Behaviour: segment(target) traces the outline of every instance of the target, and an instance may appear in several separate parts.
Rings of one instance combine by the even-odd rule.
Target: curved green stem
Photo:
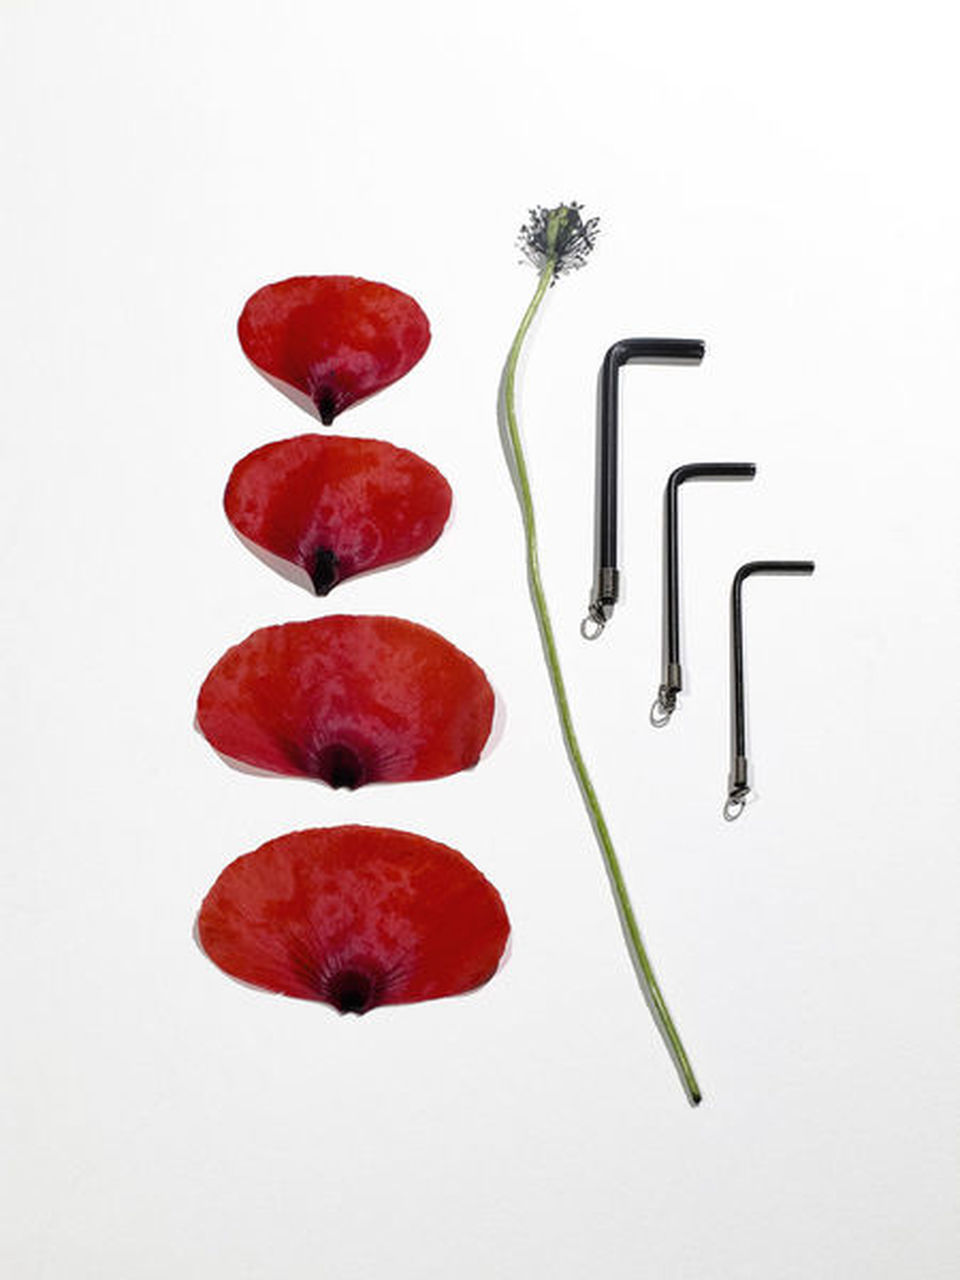
[[[543,269],[534,295],[524,315],[508,355],[503,378],[503,403],[525,533],[529,582],[532,599],[543,642],[545,654],[566,748],[594,828],[609,877],[630,950],[646,1000],[673,1057],[691,1103],[697,1105],[702,1096],[690,1063],[659,987],[644,945],[618,860],[602,810],[583,758],[575,731],[540,573],[535,516],[527,468],[518,429],[515,405],[515,374],[525,337],[554,275],[555,258],[550,258]]]

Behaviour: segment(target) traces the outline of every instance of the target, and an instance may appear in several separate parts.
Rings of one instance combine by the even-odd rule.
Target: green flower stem
[[[612,840],[595,790],[584,761],[575,731],[540,573],[535,516],[527,468],[519,434],[515,405],[515,375],[522,347],[530,326],[554,275],[556,259],[550,256],[541,273],[535,293],[524,315],[508,355],[503,382],[503,403],[525,533],[528,575],[532,599],[542,638],[555,700],[559,713],[564,741],[601,850],[632,955],[646,1000],[673,1057],[691,1103],[697,1105],[702,1097],[695,1075],[661,992],[644,946]]]

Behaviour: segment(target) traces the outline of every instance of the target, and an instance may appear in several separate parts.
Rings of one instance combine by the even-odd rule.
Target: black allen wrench
[[[677,696],[683,689],[680,656],[680,592],[678,495],[681,484],[691,479],[753,479],[757,469],[754,463],[693,463],[678,467],[669,475],[664,494],[664,576],[663,599],[663,651],[661,681],[656,698],[650,712],[651,723],[659,729],[668,723],[677,705]]]
[[[602,364],[600,379],[600,417],[597,489],[596,573],[588,612],[581,624],[581,633],[585,639],[597,639],[612,616],[614,607],[619,597],[619,572],[617,561],[618,469],[619,450],[618,435],[618,408],[619,372],[623,365],[632,362],[699,365],[705,355],[705,344],[699,339],[627,338],[614,343],[607,351]]]
[[[727,799],[722,810],[726,821],[734,821],[742,812],[750,789],[746,743],[742,611],[742,586],[747,577],[758,574],[796,575],[810,576],[816,567],[813,561],[754,561],[741,565],[734,577],[731,592],[731,738],[732,756]]]

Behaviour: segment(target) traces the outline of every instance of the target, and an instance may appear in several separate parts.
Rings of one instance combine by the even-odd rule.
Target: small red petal
[[[327,1002],[342,1012],[363,1013],[378,1005],[416,1002],[466,992],[486,983],[495,973],[509,936],[509,922],[499,893],[465,857],[449,847],[407,832],[358,825],[294,832],[271,841],[227,865],[204,900],[198,918],[198,937],[207,956],[224,971],[245,982],[290,996]]]
[[[451,510],[451,490],[441,473],[414,453],[381,441],[310,434],[262,446],[235,464],[223,499],[228,518],[238,532],[255,544],[304,570],[321,596],[345,578],[417,555],[431,546],[439,536]]]
[[[326,426],[347,407],[398,380],[420,360],[430,343],[428,318],[412,297],[387,285],[348,276],[307,276],[292,278],[260,288],[247,301],[238,322],[238,335],[245,354],[260,370],[308,396]]]
[[[214,748],[232,759],[277,773],[318,778],[335,787],[355,788],[368,782],[418,780],[444,776],[475,765],[493,724],[494,694],[480,666],[441,636],[422,626],[390,616],[339,616],[263,628],[226,652],[206,678],[198,697],[198,726]]]

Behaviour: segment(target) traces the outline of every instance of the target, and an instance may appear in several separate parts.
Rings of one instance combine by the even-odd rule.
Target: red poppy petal
[[[325,1002],[343,1012],[363,1013],[378,1005],[415,1002],[469,991],[487,982],[496,971],[509,935],[509,922],[499,893],[465,857],[449,847],[408,832],[363,826],[344,826],[291,833],[273,840],[227,865],[204,900],[198,918],[198,936],[208,958],[235,978],[282,994]]]
[[[309,434],[260,447],[235,464],[223,498],[227,517],[240,534],[262,548],[304,569],[320,596],[347,577],[418,555],[437,540],[450,513],[451,489],[439,471],[417,455],[382,441]]]
[[[238,321],[238,335],[246,356],[263,372],[299,390],[311,399],[324,425],[330,425],[336,415],[354,403],[398,380],[420,360],[430,342],[428,318],[413,298],[389,286],[349,276],[303,276],[264,286],[249,298]]]
[[[418,780],[444,776],[475,765],[491,729],[495,695],[480,667],[441,635],[409,621],[385,616],[334,616],[326,618],[263,628],[226,652],[207,676],[199,694],[197,716],[200,729],[216,750],[238,761],[278,773],[318,778],[335,787],[355,788],[368,782]]]

